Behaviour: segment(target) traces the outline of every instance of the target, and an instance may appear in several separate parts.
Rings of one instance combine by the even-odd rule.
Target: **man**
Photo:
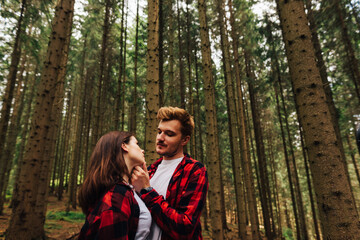
[[[132,183],[135,189],[140,195],[151,213],[153,221],[150,233],[150,239],[154,240],[181,239],[202,239],[200,217],[202,208],[204,207],[208,186],[207,172],[203,164],[193,159],[188,155],[183,152],[184,148],[189,141],[194,127],[194,122],[192,117],[183,109],[175,107],[164,107],[159,109],[157,117],[159,121],[157,138],[156,139],[156,151],[162,157],[150,166],[147,171],[145,164],[142,169],[140,166],[135,168],[132,174]]]

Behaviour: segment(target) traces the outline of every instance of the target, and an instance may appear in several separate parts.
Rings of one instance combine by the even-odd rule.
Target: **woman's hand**
[[[150,184],[149,177],[146,165],[144,162],[142,166],[137,166],[133,169],[131,177],[131,183],[134,187],[137,193],[138,191],[138,194],[141,190],[141,189],[145,188],[150,187]]]

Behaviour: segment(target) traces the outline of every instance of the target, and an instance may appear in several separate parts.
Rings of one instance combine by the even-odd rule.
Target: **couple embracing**
[[[193,118],[183,109],[172,107],[164,107],[159,109],[157,117],[159,121],[158,132],[156,139],[156,152],[162,157],[147,168],[145,163],[144,152],[139,146],[135,136],[128,132],[120,132],[116,131],[105,134],[97,143],[91,156],[87,175],[79,193],[79,202],[86,217],[85,223],[80,233],[79,239],[143,239],[147,240],[186,239],[202,239],[200,217],[205,201],[208,188],[208,180],[205,167],[199,162],[193,159],[182,151],[189,141],[194,128]]]

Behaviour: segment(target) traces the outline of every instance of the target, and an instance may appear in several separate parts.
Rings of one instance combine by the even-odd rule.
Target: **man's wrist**
[[[149,186],[149,187],[142,188],[140,191],[140,196],[149,192],[153,190],[153,187]]]

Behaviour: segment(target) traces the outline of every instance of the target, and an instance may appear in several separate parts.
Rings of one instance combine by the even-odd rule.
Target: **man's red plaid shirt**
[[[137,202],[134,197],[134,192],[130,186],[120,182],[113,187],[107,192],[105,194],[101,200],[94,209],[90,209],[89,213],[86,218],[85,224],[82,228],[79,236],[79,240],[102,239],[122,240],[133,239],[135,238],[136,231],[138,226],[140,210]]]
[[[152,215],[152,218],[162,230],[162,240],[187,239],[202,239],[200,218],[201,212],[205,203],[208,186],[208,179],[206,170],[203,164],[193,159],[186,155],[177,167],[169,183],[165,200],[163,196],[158,194],[155,189],[145,194],[141,195],[141,197],[149,209]],[[162,157],[149,167],[149,174],[150,178],[153,176],[158,166],[161,163]]]

